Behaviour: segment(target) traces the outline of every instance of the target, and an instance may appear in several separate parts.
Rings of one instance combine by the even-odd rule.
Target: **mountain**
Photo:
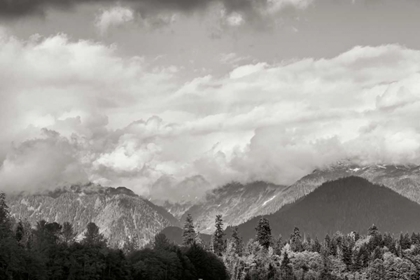
[[[187,214],[191,214],[199,231],[205,233],[211,233],[213,230],[215,215],[219,214],[223,215],[225,225],[237,225],[257,216],[268,215],[274,213],[283,207],[296,201],[313,191],[325,182],[351,176],[355,176],[367,179],[373,183],[383,185],[410,199],[420,204],[420,167],[409,165],[383,165],[379,164],[369,165],[361,165],[355,164],[350,161],[343,161],[322,169],[318,169],[303,177],[293,184],[286,187],[265,182],[257,182],[246,184],[232,183],[209,192],[205,199],[203,199],[191,206],[192,203],[174,204],[168,205],[164,204],[164,208],[171,209],[171,213],[177,212],[177,217],[180,217],[180,213],[184,212],[181,218],[181,222],[184,221]],[[178,208],[182,210],[174,210],[172,210]]]
[[[140,246],[147,244],[156,234],[166,227],[171,226],[179,226],[179,221],[163,208],[155,205],[149,201],[138,196],[128,189],[123,187],[115,188],[103,187],[91,184],[83,186],[73,186],[37,194],[13,194],[6,196],[11,215],[18,219],[27,220],[33,225],[41,219],[62,224],[66,222],[71,222],[80,239],[88,223],[92,222],[96,223],[111,245],[115,247],[123,245],[127,238],[137,238]]]
[[[236,225],[244,222],[260,214],[260,209],[266,205],[284,190],[285,186],[277,185],[260,181],[249,183],[250,184],[231,183],[210,192],[203,201],[193,206],[182,216],[181,221],[184,221],[187,214],[191,214],[194,220],[195,225],[198,231],[202,233],[212,233],[214,230],[215,215],[222,214],[225,225]]]
[[[327,233],[332,234],[338,231],[345,232],[355,231],[363,233],[373,224],[377,225],[381,232],[387,232],[397,234],[416,231],[420,231],[420,205],[386,187],[374,184],[363,178],[352,176],[326,182],[306,196],[291,204],[285,206],[275,213],[266,216],[270,222],[273,236],[280,234],[285,238],[289,237],[296,225],[302,231],[313,237],[323,238]],[[239,231],[246,241],[255,237],[255,229],[259,216],[239,226]],[[230,234],[230,227],[226,233]]]
[[[318,169],[305,176],[293,184],[284,189],[270,201],[259,208],[258,215],[265,215],[273,213],[279,210],[285,205],[290,204],[313,191],[325,182],[351,176],[355,176],[367,179],[373,183],[383,185],[412,200],[420,204],[420,166],[390,165],[358,165],[348,161],[344,161],[322,169]]]

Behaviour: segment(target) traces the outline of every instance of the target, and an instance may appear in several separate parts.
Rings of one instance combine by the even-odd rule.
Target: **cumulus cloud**
[[[186,81],[174,66],[158,67],[145,58],[119,56],[117,48],[90,41],[72,41],[62,34],[47,38],[34,37],[24,42],[4,33],[0,38],[0,78],[0,163],[0,189],[39,189],[89,181],[114,186],[124,185],[144,195],[170,199],[180,199],[185,180],[201,174],[209,184],[203,184],[203,190],[234,180],[244,181],[265,180],[281,184],[290,184],[314,169],[348,158],[360,163],[420,164],[420,51],[393,45],[370,47],[356,47],[333,58],[315,60],[311,58],[275,64],[260,62],[235,66],[228,74],[216,77],[209,75]],[[226,54],[225,61],[235,60],[238,56]],[[170,185],[168,192],[163,191],[162,185]],[[194,188],[194,194],[201,193]]]
[[[86,173],[82,163],[78,157],[79,151],[77,144],[65,138],[61,137],[58,133],[44,129],[42,132],[44,137],[25,141],[17,146],[11,148],[1,167],[0,178],[2,189],[6,191],[27,190],[44,190],[70,184],[82,184],[88,182],[88,174]]]
[[[101,35],[105,35],[111,27],[117,27],[125,24],[134,20],[134,12],[130,8],[117,6],[111,8],[102,10],[101,14],[98,15],[95,21],[95,26],[99,31]]]

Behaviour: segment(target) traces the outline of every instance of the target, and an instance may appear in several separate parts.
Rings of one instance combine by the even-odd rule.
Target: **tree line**
[[[98,226],[92,222],[88,224],[83,234],[77,236],[70,223],[61,224],[41,220],[33,227],[27,222],[17,221],[10,216],[4,194],[0,194],[0,279],[51,279],[55,280],[68,279],[90,279],[191,280],[195,279],[212,280],[341,280],[394,280],[405,279],[420,280],[420,234],[416,233],[396,235],[381,233],[375,225],[371,226],[364,236],[354,231],[346,234],[337,232],[331,236],[327,235],[321,241],[302,232],[296,227],[288,237],[272,236],[269,220],[261,216],[255,228],[255,238],[245,243],[236,226],[229,237],[225,234],[222,216],[217,214],[215,221],[215,229],[209,244],[204,243],[195,229],[193,218],[188,214],[183,231],[183,244],[178,246],[170,242],[164,234],[157,234],[152,242],[144,248],[138,248],[136,240],[127,238],[123,248],[119,249],[109,247]]]
[[[180,279],[191,280],[203,279],[216,280],[230,279],[222,260],[213,253],[194,242],[186,246],[177,246],[169,242],[165,235],[161,234],[156,235],[154,241],[144,249],[137,248],[138,241],[127,238],[123,248],[119,249],[108,247],[107,242],[97,225],[92,222],[88,224],[83,234],[78,238],[71,224],[67,222],[61,225],[55,222],[49,223],[41,219],[33,228],[28,222],[17,221],[10,216],[4,194],[0,194],[0,279],[9,280],[89,280],[93,279],[104,280],[176,280]]]
[[[229,237],[224,236],[222,216],[217,216],[215,221],[216,229],[213,235],[210,249],[222,259],[228,271],[230,279],[235,280],[362,280],[399,280],[403,279],[420,280],[420,233],[402,234],[396,237],[388,233],[381,233],[374,224],[369,228],[366,235],[361,235],[355,231],[345,234],[338,232],[331,236],[327,234],[322,242],[303,233],[296,227],[289,237],[284,238],[280,235],[276,237],[272,236],[269,221],[264,217],[260,218],[256,227],[255,238],[244,244],[236,226]]]

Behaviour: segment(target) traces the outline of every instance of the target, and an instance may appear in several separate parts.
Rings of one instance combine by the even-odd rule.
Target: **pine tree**
[[[345,243],[343,243],[342,248],[343,255],[342,256],[342,260],[343,262],[346,266],[347,270],[351,270],[350,269],[352,266],[352,250],[349,244]]]
[[[319,280],[329,280],[333,279],[330,270],[331,272],[328,256],[323,255],[323,268],[319,276]]]
[[[302,240],[299,228],[297,227],[295,227],[294,230],[293,234],[292,234],[290,239],[291,247],[292,251],[299,252],[303,251],[302,242]]]
[[[90,246],[106,246],[106,241],[103,235],[99,233],[99,228],[95,223],[91,222],[87,225],[86,230],[82,243],[87,245]]]
[[[372,254],[372,258],[371,256],[372,261],[376,260],[377,259],[381,259],[381,260],[383,259],[383,255],[382,251],[379,246],[375,248]]]
[[[262,217],[259,221],[257,228],[256,227],[257,234],[256,238],[260,245],[267,249],[268,249],[271,243],[271,229],[269,223],[269,222],[266,218]]]
[[[283,243],[282,236],[280,233],[278,237],[275,241],[274,244],[274,254],[279,255],[281,255],[281,251],[283,247]]]
[[[411,246],[411,241],[409,236],[407,232],[405,235],[401,234],[400,237],[400,245],[402,250],[405,250],[410,248]]]
[[[238,228],[237,226],[233,228],[232,235],[233,243],[235,247],[235,253],[240,256],[242,256],[243,252],[243,247],[244,247],[242,238],[240,237],[239,236],[238,232]]]
[[[68,222],[64,222],[61,234],[62,235],[62,239],[64,243],[68,244],[68,245],[73,243],[75,239],[76,235],[76,233],[74,232],[72,224],[71,224]]]
[[[285,280],[294,280],[294,276],[293,269],[290,263],[290,260],[286,251],[284,254],[284,256],[280,266],[280,275],[281,275],[280,279]]]
[[[324,240],[323,246],[322,249],[326,254],[326,255],[330,255],[332,252],[331,253],[331,248],[332,244],[330,236],[327,234]]]
[[[7,205],[6,202],[6,197],[4,193],[0,193],[0,238],[10,234],[11,227],[9,210]]]
[[[312,248],[312,252],[315,252],[320,253],[321,251],[322,246],[321,245],[317,237],[316,237],[314,241],[313,240]]]
[[[189,213],[186,218],[186,221],[184,226],[183,237],[183,245],[186,246],[190,246],[195,243],[196,239],[196,233],[193,222],[192,216]]]
[[[167,250],[171,247],[171,243],[170,242],[167,238],[165,234],[161,233],[157,233],[159,234],[155,235],[154,248],[156,250]]]
[[[368,235],[371,236],[376,236],[374,235],[378,234],[378,228],[373,224],[368,230]]]
[[[23,239],[25,232],[23,224],[21,220],[19,220],[19,222],[17,224],[15,232],[15,237],[18,243]]]
[[[215,227],[216,229],[214,233],[213,244],[213,249],[215,254],[221,256],[225,250],[224,234],[223,229],[223,224],[222,215],[216,215],[215,223]]]

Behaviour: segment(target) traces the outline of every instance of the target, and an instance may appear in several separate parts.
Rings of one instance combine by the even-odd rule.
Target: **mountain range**
[[[281,235],[287,239],[296,227],[313,237],[324,238],[326,234],[333,234],[338,231],[343,232],[349,232],[354,231],[365,234],[368,228],[374,224],[383,232],[396,234],[420,231],[420,205],[397,193],[389,188],[372,183],[361,177],[350,176],[332,181],[325,182],[318,188],[306,196],[270,215],[264,216],[269,220],[273,236]],[[255,228],[260,217],[256,217],[237,227],[245,241],[255,237]],[[230,235],[231,228],[227,229],[227,235]]]
[[[147,244],[155,235],[168,226],[180,226],[179,221],[163,208],[155,205],[149,201],[138,196],[130,190],[124,187],[112,188],[91,184],[80,186],[73,186],[43,193],[31,194],[23,193],[8,195],[7,200],[10,212],[14,218],[29,221],[33,226],[42,219],[48,222],[56,222],[62,224],[66,222],[71,222],[80,239],[88,223],[93,222],[97,224],[111,246],[120,247],[128,240],[137,240],[139,247]]]
[[[382,185],[416,205],[420,203],[420,166],[386,165],[359,165],[346,161],[328,167],[316,170],[288,186],[278,185],[261,181],[244,184],[234,182],[212,190],[209,183],[201,176],[194,176],[177,183],[171,178],[162,178],[156,185],[159,191],[163,191],[166,184],[170,184],[170,190],[183,190],[176,200],[141,198],[125,187],[110,188],[92,184],[60,188],[54,191],[33,194],[23,193],[8,195],[8,202],[12,215],[18,219],[27,220],[33,224],[42,219],[63,223],[68,221],[72,223],[80,238],[88,222],[93,221],[100,227],[102,232],[112,245],[121,247],[127,239],[136,238],[140,246],[149,243],[155,234],[168,227],[172,228],[170,232],[178,232],[182,229],[173,229],[182,226],[187,214],[192,214],[197,231],[204,235],[213,233],[215,215],[222,214],[225,227],[239,225],[246,228],[249,222],[255,222],[254,217],[274,215],[276,221],[284,230],[277,230],[282,234],[288,231],[297,224],[281,214],[297,203],[309,204],[308,197],[317,191],[320,186],[327,182],[354,176],[362,178],[374,185]],[[307,228],[309,232],[314,229],[314,234],[324,234],[316,226]],[[199,196],[203,189],[208,190],[206,196]],[[372,203],[384,203],[371,197]],[[328,224],[321,223],[323,228],[329,230]],[[349,186],[352,191],[362,191]],[[330,225],[339,226],[332,221]],[[409,229],[404,226],[401,230]],[[305,225],[300,226],[306,230]],[[347,203],[344,198],[343,204]]]
[[[267,215],[274,213],[284,206],[292,203],[312,192],[325,182],[351,176],[355,176],[364,178],[373,183],[383,185],[391,189],[409,199],[420,204],[420,166],[390,165],[360,165],[354,164],[348,161],[344,161],[322,169],[315,170],[310,174],[306,175],[290,186],[284,186],[276,185],[264,182],[256,182],[244,185],[238,183],[230,184],[209,193],[206,199],[192,206],[183,216],[184,219],[187,214],[191,214],[196,223],[198,230],[203,233],[212,233],[214,222],[214,218],[217,214],[221,214],[224,218],[226,225],[238,225],[256,216]]]

